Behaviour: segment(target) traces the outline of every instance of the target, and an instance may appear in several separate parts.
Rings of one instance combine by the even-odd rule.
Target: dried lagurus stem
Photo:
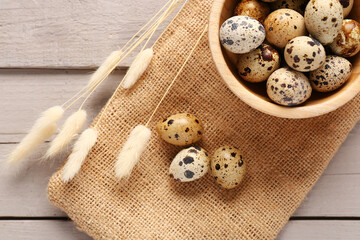
[[[42,113],[40,118],[38,118],[28,134],[24,138],[10,155],[8,160],[8,164],[13,164],[19,162],[26,157],[41,144],[55,133],[57,129],[57,125],[56,124],[58,120],[62,117],[64,112],[63,108],[59,106],[55,106],[48,109]]]
[[[58,135],[52,142],[50,147],[46,153],[45,158],[49,158],[54,156],[60,152],[64,147],[68,145],[71,141],[79,132],[84,124],[86,120],[86,111],[82,110],[79,110],[71,115],[65,122],[62,128],[62,129]]]
[[[68,159],[63,169],[62,178],[62,179],[65,183],[69,181],[74,178],[74,177],[80,170],[82,165],[88,154],[97,141],[98,132],[96,129],[92,128],[88,128],[81,134],[79,138],[74,145],[74,146],[73,150]]]
[[[87,87],[88,89],[92,89],[101,83],[116,67],[119,63],[121,59],[122,55],[122,51],[118,50],[119,51],[113,51],[101,65],[92,75],[88,83]]]
[[[149,48],[139,53],[134,61],[131,65],[125,77],[122,82],[122,87],[126,89],[127,89],[131,88],[142,75],[146,70],[151,62],[154,53],[152,48]]]
[[[115,170],[116,176],[120,179],[124,177],[129,177],[132,171],[132,170],[139,160],[149,141],[151,137],[151,130],[143,125],[138,125],[133,129],[118,156],[117,161],[115,166]]]
[[[156,112],[168,93],[178,77],[191,57],[199,43],[201,39],[205,34],[208,28],[208,25],[206,25],[202,33],[199,37],[183,64],[163,95],[163,96],[149,118],[145,126],[143,125],[138,125],[133,129],[119,154],[117,161],[115,165],[115,171],[116,175],[119,179],[130,176],[133,168],[136,165],[145,149],[151,137],[151,131],[148,127],[152,119]]]

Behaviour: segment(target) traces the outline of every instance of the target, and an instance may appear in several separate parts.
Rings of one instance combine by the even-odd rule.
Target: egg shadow
[[[232,189],[226,189],[221,186],[222,185],[217,184],[215,180],[213,180],[213,187],[217,189],[215,196],[217,196],[218,200],[221,201],[222,201],[228,204],[232,203],[234,200],[240,198],[243,192],[246,191],[249,185],[251,177],[249,174],[246,174],[246,175],[239,185]]]
[[[184,197],[195,197],[199,195],[204,193],[206,190],[206,184],[205,179],[208,174],[207,174],[199,179],[189,182],[185,182],[177,181],[173,178],[169,176],[168,179],[171,190],[175,193]]]

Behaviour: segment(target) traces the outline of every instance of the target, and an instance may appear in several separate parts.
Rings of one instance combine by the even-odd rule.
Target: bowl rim
[[[231,71],[226,62],[219,39],[220,19],[223,6],[225,6],[225,0],[214,0],[210,13],[209,20],[209,29],[208,34],[210,50],[218,72],[229,89],[240,99],[253,108],[261,112],[274,116],[282,118],[289,118],[298,119],[315,117],[326,114],[335,110],[342,106],[354,98],[360,91],[360,71],[351,73],[356,74],[355,79],[344,86],[336,93],[336,96],[330,98],[326,101],[324,101],[310,105],[291,107],[282,106],[265,100],[258,96],[257,96],[241,84],[241,83],[234,75]]]

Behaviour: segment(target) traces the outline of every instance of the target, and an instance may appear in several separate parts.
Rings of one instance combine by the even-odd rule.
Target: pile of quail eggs
[[[329,92],[340,88],[350,77],[352,70],[352,64],[346,58],[356,55],[360,50],[360,25],[357,21],[350,19],[344,19],[350,13],[355,0],[245,0],[241,0],[234,11],[234,16],[226,20],[220,28],[220,42],[227,51],[236,54],[236,64],[240,77],[249,82],[255,83],[266,82],[266,88],[269,98],[276,103],[285,106],[293,106],[301,104],[310,98],[313,90],[320,92]]]
[[[246,165],[240,150],[231,146],[223,146],[216,150],[211,158],[206,150],[197,146],[191,146],[179,152],[175,157],[171,163],[169,173],[171,177],[180,182],[190,182],[203,177],[210,170],[215,181],[223,187],[227,189],[231,189],[237,187],[240,183],[245,175]],[[160,137],[166,142],[176,146],[190,146],[202,139],[204,132],[204,127],[202,121],[194,115],[189,113],[181,113],[170,116],[157,124],[157,131]]]

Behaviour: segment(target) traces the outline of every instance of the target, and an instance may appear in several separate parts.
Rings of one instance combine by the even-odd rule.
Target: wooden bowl
[[[238,75],[236,67],[231,60],[231,54],[226,54],[225,49],[221,46],[219,38],[219,30],[222,23],[227,19],[233,15],[233,11],[239,1],[235,0],[214,0],[213,6],[210,14],[209,25],[209,42],[212,55],[218,71],[225,82],[232,92],[236,95],[243,101],[252,107],[264,113],[283,118],[308,118],[322,115],[335,110],[354,98],[360,91],[360,53],[351,59],[350,59],[353,64],[353,71],[352,75],[345,85],[336,91],[328,93],[318,93],[314,91],[310,99],[302,105],[291,107],[281,106],[273,103],[267,95],[265,83],[249,83],[244,80]],[[347,17],[360,22],[360,1],[355,1],[351,15]]]

